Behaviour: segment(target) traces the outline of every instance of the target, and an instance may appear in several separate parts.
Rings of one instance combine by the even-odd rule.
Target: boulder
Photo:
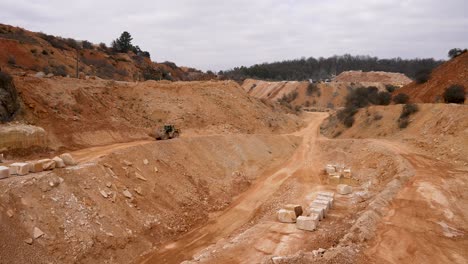
[[[288,204],[284,206],[283,209],[293,211],[295,212],[296,217],[302,215],[303,212],[302,207],[301,205],[292,204]]]
[[[341,184],[337,185],[337,192],[342,195],[352,194],[351,193],[353,192],[353,188],[351,186],[344,184]]]
[[[39,78],[43,78],[47,75],[43,72],[37,72],[34,76],[34,77]]]
[[[15,174],[18,175],[22,176],[23,175],[27,175],[29,172],[29,163],[14,163],[10,165],[10,174]],[[13,173],[12,173],[12,169],[15,172]]]
[[[325,205],[326,207],[327,213],[328,211],[331,207],[331,205],[330,201],[326,200],[317,199],[317,198],[312,202],[315,203]]]
[[[33,238],[36,239],[40,238],[40,237],[44,236],[44,232],[38,228],[36,227],[34,227],[33,232]]]
[[[300,216],[297,218],[296,227],[299,229],[309,231],[314,231],[316,228],[318,224],[318,218],[315,214],[314,216]]]
[[[43,170],[51,170],[55,169],[56,164],[54,163],[56,162],[51,159],[44,159],[37,161],[40,162],[42,165]]]
[[[315,202],[312,202],[309,206],[309,208],[321,208],[324,210],[323,214],[325,218],[328,211],[328,206],[327,204],[319,203],[318,203],[314,201]]]
[[[122,192],[125,197],[129,199],[130,199],[134,196],[127,190],[125,190]]]
[[[10,177],[10,171],[8,167],[4,166],[0,166],[0,179],[6,178]]]
[[[336,173],[336,169],[335,166],[331,165],[332,164],[327,164],[325,168],[325,169],[327,173],[328,174],[332,174]]]
[[[36,173],[41,172],[45,169],[43,169],[43,165],[41,161],[31,161],[33,162],[29,162],[29,171],[32,173]]]
[[[57,157],[55,157],[51,160],[55,161],[56,165],[56,168],[62,168],[66,167],[65,163],[61,158],[56,156]]]
[[[334,198],[334,192],[321,191],[317,193],[317,195],[330,197],[333,198]]]
[[[70,166],[76,165],[76,161],[73,158],[71,154],[67,153],[64,153],[58,156],[64,161],[65,165]]]
[[[284,209],[280,209],[277,213],[278,220],[283,223],[295,223],[296,221],[296,213],[293,211]]]

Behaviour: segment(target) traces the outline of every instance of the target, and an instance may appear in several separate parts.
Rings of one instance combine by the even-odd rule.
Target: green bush
[[[417,105],[415,104],[405,104],[402,109],[402,113],[401,113],[399,118],[397,122],[398,122],[399,128],[406,128],[409,124],[409,117],[413,114],[419,111],[419,109]]]
[[[390,93],[392,93],[399,87],[390,84],[386,84],[388,85],[385,85],[386,90]]]
[[[309,83],[308,87],[307,88],[306,93],[308,96],[312,96],[314,93],[318,93],[320,91],[318,85],[315,83]]]
[[[449,87],[444,91],[443,96],[445,102],[448,103],[464,104],[466,93],[464,87],[460,85],[453,85]]]
[[[421,84],[426,82],[430,79],[431,71],[433,70],[427,69],[423,69],[419,71],[418,71],[415,76],[415,80],[417,84]]]

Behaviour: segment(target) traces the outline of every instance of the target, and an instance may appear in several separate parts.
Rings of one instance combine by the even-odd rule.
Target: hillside
[[[163,79],[172,80],[207,80],[215,77],[191,68],[177,66],[172,62],[155,63],[145,54],[136,54],[132,52],[124,53],[116,53],[103,44],[98,45],[72,39],[63,38],[45,34],[32,32],[21,28],[0,24],[0,68],[5,69],[14,74],[23,75],[28,73],[33,75],[37,72],[51,73],[56,75],[76,77],[77,53],[76,48],[79,47],[78,57],[79,55],[78,70],[81,77],[90,76],[96,76],[103,79],[111,79],[127,81],[159,80]]]
[[[295,115],[287,115],[284,109],[276,105],[265,104],[258,100],[250,98],[234,81],[211,81],[189,82],[150,81],[135,83],[98,80],[84,80],[62,77],[45,78],[27,77],[15,77],[14,81],[22,102],[22,109],[15,119],[19,124],[7,124],[9,133],[1,134],[5,139],[12,138],[11,133],[17,135],[7,143],[11,146],[22,146],[25,141],[19,134],[30,135],[32,128],[22,126],[28,124],[43,128],[47,133],[48,147],[54,149],[63,148],[72,149],[144,139],[156,128],[167,123],[173,124],[182,129],[182,135],[230,133],[274,133],[292,131],[300,127],[302,122]],[[41,142],[40,146],[44,146],[43,132],[38,131],[37,142]]]
[[[439,66],[433,70],[428,81],[424,83],[420,84],[413,82],[396,91],[395,94],[404,93],[410,96],[410,100],[417,103],[433,103],[442,101],[442,95],[446,89],[452,85],[461,85],[468,89],[468,53],[466,52],[452,59]]]
[[[320,109],[331,108],[331,109],[344,106],[346,96],[351,88],[376,86],[379,91],[385,91],[385,84],[397,85],[397,82],[383,78],[379,78],[376,82],[364,81],[335,81],[327,83],[317,83],[313,84],[314,89],[308,88],[310,83],[306,81],[301,82],[297,81],[290,81],[274,82],[251,79],[246,79],[242,84],[242,88],[250,95],[257,98],[270,101],[275,102],[286,96],[296,94],[287,101],[293,106],[299,106],[307,108],[316,108]],[[381,73],[380,76],[386,76]]]

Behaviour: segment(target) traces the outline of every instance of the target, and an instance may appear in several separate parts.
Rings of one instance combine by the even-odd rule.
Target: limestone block
[[[328,209],[328,204],[326,203],[320,203],[315,201],[311,203],[309,207],[311,208],[315,207],[319,208],[323,208],[324,210],[324,217],[326,217],[327,212],[328,214],[329,207]]]
[[[57,157],[55,157],[51,160],[55,161],[56,167],[57,168],[64,168],[66,166],[64,161],[60,158],[56,156]]]
[[[319,194],[317,195],[332,197],[330,198],[334,198],[334,192],[323,191],[321,191],[317,193]]]
[[[6,178],[10,177],[10,171],[8,167],[4,166],[0,166],[0,179]]]
[[[23,175],[27,175],[29,172],[29,164],[27,163],[14,163],[10,165],[10,174]],[[14,173],[11,173],[11,172],[13,168]]]
[[[330,208],[331,208],[330,201],[326,200],[321,200],[316,198],[313,202],[313,203],[317,203],[321,204],[326,205],[327,211],[327,213]]]
[[[296,215],[296,217],[302,215],[303,212],[302,207],[301,205],[292,204],[288,204],[284,206],[283,209],[294,211]]]
[[[342,195],[344,195],[351,194],[353,191],[352,187],[348,185],[344,184],[341,184],[337,185],[337,192]]]
[[[296,213],[293,211],[284,209],[280,209],[277,213],[278,220],[283,223],[295,223],[296,221]]]
[[[67,153],[64,153],[58,156],[64,161],[65,165],[69,166],[76,165],[76,161],[73,158],[71,154]]]
[[[323,207],[310,207],[309,210],[309,216],[313,214],[317,215],[320,221],[321,220],[324,218],[325,210]]]
[[[55,161],[54,161],[51,159],[43,159],[38,161],[39,162],[42,164],[43,170],[52,170],[54,169],[56,165],[55,166]]]
[[[325,169],[327,173],[327,174],[331,174],[336,173],[336,169],[335,166],[331,165],[332,164],[327,164],[325,168]]]
[[[43,165],[42,162],[38,161],[31,161],[33,162],[29,162],[29,171],[32,173],[36,173],[41,172],[45,169],[43,169]]]
[[[315,216],[300,216],[297,218],[296,227],[299,229],[309,231],[314,231],[316,228],[318,224],[318,218]]]
[[[330,205],[330,207],[334,207],[333,206],[334,199],[330,197],[326,196],[319,195],[315,198],[318,200],[320,200],[329,201]]]

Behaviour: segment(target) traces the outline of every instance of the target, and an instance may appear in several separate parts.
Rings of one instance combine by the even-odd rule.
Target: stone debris
[[[45,235],[45,233],[37,227],[34,227],[33,232],[33,238],[36,239],[37,239]]]
[[[34,77],[39,78],[43,78],[47,75],[45,73],[40,71],[41,72],[37,72],[34,76]]]
[[[283,223],[295,223],[297,218],[296,217],[296,213],[293,211],[284,209],[280,209],[277,213],[278,220]]]
[[[52,170],[55,169],[55,161],[54,161],[51,159],[43,159],[38,161],[39,162],[42,164],[42,167],[44,171],[48,170]]]
[[[148,165],[149,163],[148,159],[144,159],[143,162],[144,165]]]
[[[156,167],[154,167],[154,172],[158,173],[156,172],[158,172],[158,168]]]
[[[136,178],[143,181],[147,181],[147,179],[137,172],[135,172],[135,174]]]
[[[112,187],[112,183],[111,182],[107,182],[106,185],[107,188],[111,188]]]
[[[65,162],[59,157],[57,156],[52,159],[54,162],[55,160],[56,168],[62,168],[66,167]]]
[[[123,160],[124,165],[128,166],[132,166],[134,164],[130,162],[131,161]]]
[[[143,196],[142,188],[138,186],[139,187],[134,188],[134,191],[141,196]]]
[[[351,169],[342,164],[328,164],[325,166],[325,170],[327,174],[331,177],[342,178],[340,177],[351,178],[352,175],[351,170]]]
[[[351,186],[344,184],[341,184],[337,185],[337,192],[342,195],[352,194],[351,193],[353,192],[353,188]]]
[[[9,209],[8,209],[6,213],[9,218],[10,218],[14,216],[14,214],[13,210]]]
[[[32,238],[28,238],[24,240],[25,243],[31,245],[33,244],[33,239]]]
[[[100,194],[105,198],[108,198],[108,194],[103,190],[100,190]]]
[[[276,256],[278,257],[272,257],[271,259],[274,264],[280,264],[284,263],[285,259],[286,258],[282,257]]]
[[[10,171],[8,167],[4,166],[0,166],[0,179],[6,178],[10,177]]]
[[[71,154],[67,153],[64,153],[58,156],[64,161],[65,165],[70,166],[76,165],[77,164],[75,160],[74,159]]]
[[[283,209],[287,210],[294,211],[296,215],[297,216],[295,217],[300,216],[303,214],[302,206],[300,205],[292,204],[288,204],[284,206]]]
[[[303,230],[310,231],[314,231],[316,228],[318,224],[318,216],[316,215],[312,215],[314,216],[300,216],[297,218],[296,225],[297,228]]]
[[[125,190],[122,192],[125,197],[129,199],[133,198],[133,196],[130,191],[126,190]]]

